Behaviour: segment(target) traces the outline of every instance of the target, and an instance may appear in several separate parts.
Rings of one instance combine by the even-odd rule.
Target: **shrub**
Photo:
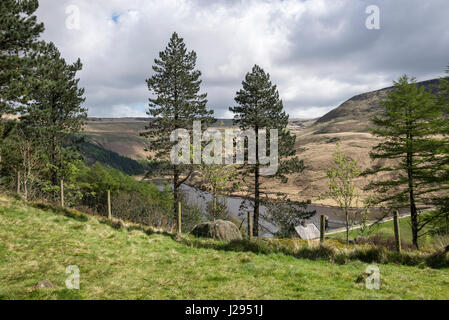
[[[396,244],[394,236],[386,237],[385,237],[381,235],[373,235],[375,236],[365,237],[357,237],[356,241],[358,245],[359,244],[368,244],[379,247],[383,247],[389,250],[395,250],[396,248]],[[410,250],[414,249],[414,247],[412,243],[401,240],[401,245],[402,249],[406,250]]]
[[[227,246],[224,246],[225,250],[232,251],[243,251],[241,252],[247,251],[255,253],[269,254],[278,252],[269,242],[265,240],[259,239],[252,241],[245,239],[241,240],[233,240],[229,242]]]
[[[42,202],[34,202],[30,204],[33,207],[46,211],[51,211],[57,214],[60,214],[65,216],[76,220],[81,222],[85,222],[89,220],[88,216],[82,213],[72,209],[67,208],[63,208],[53,204]]]
[[[354,250],[349,254],[349,258],[352,260],[354,259],[359,260],[363,262],[370,263],[374,262],[379,263],[386,263],[388,260],[387,250],[385,248],[381,247],[371,247],[369,248],[357,248]]]
[[[313,260],[322,259],[328,259],[333,260],[337,254],[336,250],[330,246],[320,244],[319,246],[315,247],[304,246],[299,249],[296,253],[295,256],[299,258],[305,258]]]
[[[444,249],[442,249],[430,255],[426,258],[426,264],[434,268],[444,268],[449,267],[449,262],[448,251]]]
[[[391,251],[389,252],[388,253],[388,257],[387,262],[389,263],[393,263],[410,266],[416,266],[421,264],[425,261],[423,255],[417,252],[402,252],[400,253],[395,251]]]

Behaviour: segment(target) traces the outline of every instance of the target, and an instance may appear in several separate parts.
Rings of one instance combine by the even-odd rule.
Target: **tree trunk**
[[[179,181],[179,173],[176,165],[174,166],[173,175],[173,200],[174,216],[175,221],[177,220],[178,212],[178,201],[179,185],[178,187]]]
[[[408,182],[409,190],[410,212],[411,216],[412,236],[412,242],[416,249],[419,249],[418,242],[418,215],[415,201],[413,181],[412,157],[412,153],[408,151],[407,156],[407,164]]]
[[[213,219],[215,222],[217,215],[217,195],[215,189],[213,192]]]
[[[415,204],[413,188],[410,191],[410,210],[411,214],[412,234],[412,239],[413,245],[417,248],[415,249],[419,249],[418,242],[418,216],[417,209]]]
[[[255,129],[256,141],[256,155],[255,174],[254,194],[255,192],[254,208],[253,231],[253,233],[254,237],[258,237],[259,223],[260,198],[259,181],[259,166],[258,145],[258,129],[257,125]]]
[[[52,140],[51,163],[51,179],[53,186],[58,186],[58,180],[56,167],[57,163],[57,154],[56,137],[57,136],[53,135]]]
[[[27,180],[26,167],[24,170],[23,176],[24,174],[23,179],[23,183],[24,197],[26,201],[28,198],[28,191]]]
[[[349,245],[349,223],[348,210],[349,209],[345,208],[345,212],[346,228],[346,244]]]
[[[16,183],[17,190],[17,194],[21,195],[20,194],[21,187],[21,183],[20,179],[21,181],[20,177],[21,178],[20,174],[20,170],[17,170],[17,176],[16,180],[18,181],[16,181],[17,185]]]

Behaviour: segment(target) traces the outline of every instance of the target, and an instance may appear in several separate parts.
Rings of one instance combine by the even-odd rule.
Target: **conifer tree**
[[[448,121],[449,113],[449,77],[446,76],[445,78],[441,78],[437,92],[438,105],[442,108],[444,120],[440,127],[440,134],[444,139],[444,143],[440,149],[441,153],[437,159],[437,164],[432,179],[438,179],[439,189],[433,201],[438,208],[429,218],[434,219],[438,222],[432,223],[437,226],[438,230],[444,229],[447,233],[449,229],[449,197],[448,193],[449,187],[449,119]],[[449,75],[449,65],[446,70],[446,74]]]
[[[413,244],[418,248],[418,239],[419,233],[428,222],[427,218],[419,216],[419,205],[430,204],[433,192],[439,191],[438,176],[438,159],[440,158],[442,149],[447,142],[439,134],[446,120],[442,116],[442,110],[432,93],[417,85],[415,79],[411,79],[404,75],[394,84],[394,88],[382,103],[382,112],[372,119],[373,126],[370,131],[382,141],[374,147],[370,155],[372,159],[384,159],[383,164],[366,171],[365,174],[379,174],[377,179],[367,186],[367,190],[375,191],[376,195],[373,199],[373,205],[384,205],[390,209],[398,209],[406,207],[410,210],[412,235]],[[382,173],[389,173],[383,176]]]
[[[34,54],[35,49],[39,46],[38,39],[39,35],[43,32],[44,28],[43,23],[38,23],[34,13],[38,7],[38,0],[2,0],[0,3],[0,153],[1,155],[3,142],[10,132],[14,125],[12,121],[3,119],[3,114],[14,112],[15,107],[21,103],[25,103],[29,98],[27,93],[28,83],[33,82],[32,69],[35,65]],[[0,155],[0,168],[2,164],[2,160]]]
[[[246,163],[242,168],[242,175],[253,180],[249,195],[254,198],[253,225],[253,235],[258,236],[259,228],[260,207],[262,198],[261,195],[267,195],[268,191],[261,188],[262,184],[260,173],[261,165],[259,157],[259,137],[261,129],[266,129],[267,137],[270,129],[278,129],[278,144],[279,168],[274,177],[279,178],[284,182],[287,182],[287,174],[303,172],[304,167],[303,162],[296,157],[295,144],[296,136],[292,135],[287,128],[289,116],[284,111],[282,101],[279,96],[276,85],[272,84],[270,79],[270,75],[257,65],[254,65],[251,72],[247,73],[242,84],[242,88],[236,94],[235,101],[237,105],[228,109],[234,113],[233,123],[243,130],[254,129],[256,141],[255,164],[250,164]],[[281,196],[278,193],[272,192],[278,196]],[[289,158],[282,161],[282,158]]]
[[[154,74],[146,81],[152,96],[149,100],[149,110],[147,114],[153,118],[142,135],[148,138],[148,145],[147,150],[154,152],[154,159],[168,161],[168,157],[172,148],[176,142],[170,142],[170,134],[177,129],[185,129],[191,132],[193,125],[193,121],[198,120],[202,122],[203,130],[215,121],[212,116],[213,112],[206,109],[207,93],[200,93],[201,78],[201,72],[195,68],[197,56],[195,51],[187,51],[184,41],[174,31],[165,50],[159,53],[159,59],[155,59],[153,68]],[[191,175],[194,169],[193,165],[168,163],[160,173],[165,173],[169,171],[172,177],[173,184],[174,216],[177,216],[177,203],[180,199],[179,194],[179,188]]]
[[[49,178],[52,184],[56,186],[65,162],[71,160],[66,157],[76,157],[68,143],[73,136],[80,132],[87,116],[87,109],[81,106],[85,100],[83,88],[79,88],[79,79],[75,75],[83,68],[80,59],[72,64],[67,64],[54,44],[50,43],[41,47],[37,60],[38,64],[34,76],[37,80],[30,89],[30,95],[32,99],[27,105],[21,120],[33,127],[41,138],[41,143],[45,148],[48,164]]]
[[[29,98],[26,91],[27,86],[27,82],[32,80],[32,68],[35,64],[33,57],[33,52],[39,44],[38,39],[39,35],[43,32],[44,28],[43,23],[38,23],[34,13],[38,7],[38,0],[2,0],[0,3],[0,115],[11,111],[11,107],[14,107],[17,103],[26,102]]]

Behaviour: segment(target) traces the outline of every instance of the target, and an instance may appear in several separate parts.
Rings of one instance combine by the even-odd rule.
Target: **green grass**
[[[381,276],[381,290],[367,290],[363,281],[358,281],[368,265],[361,262],[353,262],[343,265],[337,265],[324,260],[297,259],[283,254],[257,254],[250,252],[237,252],[193,247],[177,241],[171,236],[159,234],[148,235],[141,231],[124,229],[116,230],[92,217],[82,219],[78,216],[54,212],[49,208],[38,209],[10,199],[2,198],[0,204],[0,299],[7,299],[449,299],[449,270],[393,265],[379,265]],[[77,265],[81,272],[81,290],[65,289],[66,269],[68,265]],[[33,284],[46,278],[56,287],[47,289],[34,289]]]
[[[379,236],[387,238],[390,237],[394,237],[394,228],[393,221],[389,221],[385,222],[379,223],[369,227],[369,232],[367,236],[379,235]],[[400,232],[402,242],[405,242],[411,244],[412,242],[412,235],[411,228],[410,217],[406,217],[399,220]],[[419,238],[419,245],[427,247],[433,247],[438,244],[438,237],[430,234],[426,234]],[[333,239],[337,239],[345,241],[346,237],[346,231],[342,231],[344,232],[329,235],[328,237]],[[350,239],[355,239],[356,237],[361,235],[361,229],[350,230]],[[423,232],[427,231],[426,227]]]

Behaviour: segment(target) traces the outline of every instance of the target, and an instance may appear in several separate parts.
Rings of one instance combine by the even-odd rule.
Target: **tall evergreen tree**
[[[289,116],[285,112],[283,108],[283,104],[276,87],[270,80],[270,75],[257,65],[254,65],[251,72],[246,74],[245,79],[242,83],[242,88],[236,94],[235,101],[237,105],[228,109],[234,113],[233,123],[243,130],[254,129],[256,141],[255,164],[250,164],[246,163],[243,167],[242,174],[246,177],[250,177],[253,181],[252,186],[249,192],[250,196],[254,198],[253,225],[253,234],[257,236],[259,232],[259,223],[261,199],[261,195],[267,195],[268,191],[262,188],[262,182],[260,174],[261,165],[259,157],[259,140],[260,130],[266,129],[267,137],[270,129],[278,129],[278,144],[279,168],[274,177],[279,178],[284,182],[287,182],[287,174],[303,172],[304,167],[303,162],[296,157],[295,144],[296,136],[292,135],[287,128]],[[288,160],[279,160],[288,157]]]
[[[26,91],[27,83],[31,78],[32,67],[36,64],[32,54],[38,45],[37,39],[44,28],[43,23],[38,23],[34,14],[38,7],[38,0],[2,0],[0,3],[0,115],[6,112],[10,112],[12,107],[21,102],[26,102],[29,98]]]
[[[438,104],[443,110],[445,120],[440,127],[440,133],[444,138],[445,143],[441,148],[441,153],[437,160],[437,165],[438,167],[435,171],[435,176],[438,180],[440,189],[434,199],[434,203],[437,205],[438,209],[432,217],[439,221],[443,221],[444,225],[436,226],[440,229],[449,230],[449,197],[448,193],[449,187],[449,123],[448,119],[449,115],[449,76],[444,78],[440,78],[439,87],[437,91]],[[446,74],[449,75],[449,65],[446,70]]]
[[[184,41],[174,31],[165,50],[159,53],[159,59],[155,59],[153,69],[155,73],[146,81],[152,96],[149,100],[149,110],[147,114],[153,118],[142,135],[148,138],[148,150],[155,152],[155,160],[167,160],[171,150],[175,143],[170,141],[170,134],[177,129],[185,129],[190,132],[193,127],[193,121],[200,120],[204,129],[215,121],[212,116],[213,112],[206,109],[207,94],[200,92],[201,78],[201,72],[195,68],[197,56],[195,51],[187,51]],[[179,188],[192,174],[194,166],[186,164],[174,164],[170,163],[165,168],[170,171],[173,178],[174,217],[177,217],[177,203],[179,199]]]
[[[5,113],[13,112],[14,107],[21,103],[25,103],[29,98],[27,91],[27,84],[33,80],[32,73],[35,62],[33,51],[39,46],[38,38],[44,27],[42,23],[38,23],[34,14],[38,7],[38,0],[2,0],[0,3],[0,153],[1,155],[3,142],[10,132],[14,125],[10,120],[5,120],[2,118]],[[2,164],[2,160],[0,155],[0,168]]]
[[[50,181],[53,185],[57,185],[65,161],[70,160],[64,157],[73,154],[67,144],[73,136],[80,132],[87,115],[87,109],[82,107],[84,100],[84,89],[79,87],[79,79],[75,75],[83,68],[80,59],[72,64],[67,64],[54,44],[50,43],[42,47],[37,58],[38,66],[35,72],[35,76],[38,81],[30,88],[30,95],[32,99],[27,105],[21,120],[34,128],[40,134],[41,142],[45,147],[45,153],[48,158],[48,168]]]
[[[417,85],[415,79],[410,79],[404,75],[394,84],[394,88],[382,103],[382,112],[372,119],[373,126],[370,131],[382,141],[374,147],[370,155],[372,159],[386,159],[383,164],[365,172],[365,174],[379,174],[377,179],[369,184],[366,189],[377,192],[373,204],[386,206],[390,209],[409,208],[411,216],[411,224],[413,243],[418,249],[418,234],[429,221],[424,217],[419,216],[418,206],[431,203],[432,193],[438,191],[438,161],[445,143],[445,139],[438,135],[446,120],[442,116],[442,109],[432,94],[423,87]]]

